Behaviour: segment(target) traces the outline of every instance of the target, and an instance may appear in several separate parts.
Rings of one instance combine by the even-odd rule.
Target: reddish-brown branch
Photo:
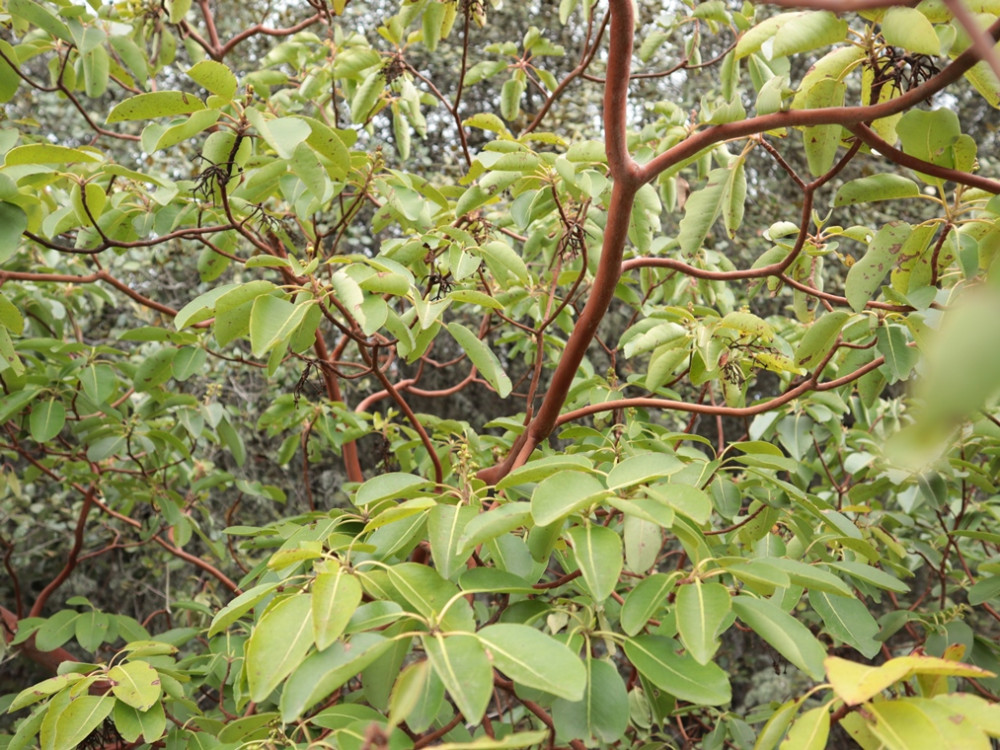
[[[237,34],[218,50],[218,59],[222,60],[240,43],[258,34],[262,34],[267,36],[282,37],[290,36],[311,26],[324,19],[323,13],[316,13],[302,21],[291,26],[282,28],[272,28],[257,24]]]
[[[382,384],[384,388],[404,414],[417,434],[428,453],[434,469],[435,479],[436,484],[440,485],[443,480],[443,468],[432,441],[420,420],[406,401],[378,365],[377,356],[372,356],[372,371]]]
[[[460,723],[463,717],[458,712],[450,721],[443,726],[420,737],[415,741],[413,746],[415,750],[426,747],[435,742],[449,732]]]
[[[573,80],[585,73],[600,46],[601,41],[608,25],[610,14],[606,13],[596,35],[592,41],[588,38],[589,47],[586,47],[577,66],[567,74],[546,99],[532,121],[522,132],[529,133],[535,130],[540,124],[553,104],[562,94]]]
[[[538,444],[551,433],[582,360],[611,302],[621,271],[621,264],[634,197],[642,183],[640,167],[630,157],[627,147],[627,94],[634,28],[634,15],[631,0],[614,0],[611,5],[610,42],[608,65],[608,83],[605,88],[604,117],[606,149],[611,175],[614,180],[600,258],[591,293],[573,329],[538,411],[505,461],[498,465],[479,471],[479,477],[490,484],[496,483],[513,468],[524,463]]]
[[[921,84],[893,99],[869,106],[850,106],[786,111],[752,117],[742,120],[709,127],[693,135],[649,161],[639,169],[639,178],[644,182],[652,180],[665,170],[690,158],[716,143],[788,127],[839,124],[846,128],[890,116],[911,108],[952,84],[980,60],[976,51],[971,48],[957,57],[939,73]],[[987,33],[994,41],[1000,36],[1000,19],[991,25]],[[609,83],[614,81],[609,68]]]
[[[905,153],[885,141],[864,123],[858,123],[847,128],[866,144],[895,163],[913,170],[949,181],[980,189],[993,194],[1000,194],[1000,181],[991,179],[960,170],[939,166]]]
[[[348,480],[354,482],[363,482],[364,478],[360,465],[356,441],[345,442],[341,449]],[[329,367],[320,367],[329,400],[336,402],[343,402],[337,375]],[[315,335],[314,351],[321,362],[331,362],[327,349],[326,343],[318,329]],[[308,462],[308,457],[304,455],[303,460]]]
[[[86,275],[9,271],[0,270],[0,287],[7,281],[30,281],[48,283],[88,284],[102,281],[111,285],[145,307],[172,317],[177,316],[177,310],[149,298],[132,289],[126,284],[115,277],[106,270],[102,270]],[[192,324],[198,327],[206,327],[211,324],[208,320],[198,324]]]
[[[239,586],[215,566],[208,562],[192,554],[185,551],[158,535],[154,535],[150,538],[171,554],[190,563],[204,572],[215,578],[233,593],[241,593]],[[89,489],[74,481],[68,481],[51,468],[40,461],[34,456],[15,443],[2,446],[17,452],[23,458],[49,477],[60,484],[69,486],[87,498]],[[141,523],[111,508],[101,501],[96,491],[89,493],[90,501],[105,514],[118,520],[135,529],[141,528]]]
[[[1000,60],[995,53],[993,40],[981,30],[976,20],[962,0],[944,0],[944,4],[959,22],[971,40],[971,47],[981,60],[987,63],[996,77],[1000,80]]]
[[[784,405],[812,390],[819,391],[831,390],[856,380],[884,363],[884,357],[879,357],[849,374],[835,380],[820,383],[817,378],[829,356],[817,369],[817,374],[780,395],[766,401],[743,407],[733,407],[650,397],[626,398],[614,401],[585,406],[560,415],[557,421],[557,426],[601,412],[629,408],[646,408],[689,412],[715,416],[744,417],[756,416]]]
[[[66,563],[56,576],[44,587],[35,600],[29,612],[29,616],[34,617],[41,616],[44,607],[52,593],[58,589],[75,569],[79,555],[83,545],[86,522],[93,504],[95,488],[92,483],[84,494],[83,502],[79,511],[73,537],[73,544],[68,553]]]

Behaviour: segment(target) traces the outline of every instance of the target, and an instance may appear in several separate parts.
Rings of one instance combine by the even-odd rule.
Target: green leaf
[[[38,743],[33,741],[42,726],[49,717],[49,706],[45,705],[37,708],[26,718],[19,723],[17,730],[11,738],[5,750],[29,750],[38,746]],[[68,692],[63,694],[68,700]]]
[[[825,750],[830,730],[830,714],[828,706],[820,706],[806,712],[797,718],[792,725],[787,738],[781,745],[781,750]]]
[[[209,638],[224,631],[227,627],[270,595],[281,585],[278,581],[269,583],[259,584],[243,592],[215,614],[208,632]]]
[[[492,241],[486,243],[478,248],[491,272],[500,282],[506,285],[511,282],[518,282],[522,284],[528,284],[530,277],[527,267],[522,259],[508,243],[499,241]]]
[[[385,499],[402,499],[416,496],[419,490],[427,487],[429,483],[421,477],[411,474],[395,472],[375,476],[363,483],[358,489],[353,500],[354,504],[359,507],[364,507]]]
[[[837,207],[856,204],[914,197],[920,195],[920,190],[917,184],[903,175],[893,173],[889,174],[881,174],[855,179],[845,183],[839,188],[834,198],[833,205]]]
[[[294,304],[275,296],[263,295],[256,298],[251,309],[249,324],[249,332],[252,351],[255,357],[260,357],[276,348],[284,348],[298,327],[302,322],[311,306],[309,302]]]
[[[88,151],[63,146],[47,144],[31,144],[16,147],[7,152],[5,159],[5,166],[14,166],[32,164],[65,164],[95,162],[100,161],[98,156]]]
[[[553,475],[569,471],[593,472],[593,463],[584,456],[561,454],[556,454],[531,460],[511,472],[497,484],[498,489],[506,489],[523,484],[538,482]]]
[[[282,159],[292,159],[296,146],[305,141],[312,133],[312,128],[304,119],[296,117],[284,117],[267,120],[260,111],[251,109],[247,111],[247,118],[259,134],[276,152]]]
[[[830,11],[807,12],[797,18],[781,24],[774,37],[771,52],[773,58],[788,56],[842,42],[847,34],[847,22]]]
[[[443,684],[432,669],[428,659],[408,665],[399,675],[394,684],[389,704],[389,723],[395,725],[405,721],[413,732],[422,733],[433,723],[442,705],[444,696]]]
[[[462,569],[472,550],[465,551],[460,540],[468,524],[479,515],[476,509],[466,505],[460,506],[437,504],[428,514],[428,537],[435,566],[444,578],[451,578]]]
[[[834,595],[815,590],[809,592],[809,601],[815,611],[823,619],[827,632],[849,645],[867,658],[872,658],[880,651],[882,644],[876,638],[879,630],[878,625],[863,603],[857,599]]]
[[[182,307],[174,319],[174,325],[177,330],[181,330],[188,325],[192,325],[201,322],[210,318],[218,300],[229,292],[239,288],[237,284],[226,284],[204,293]]]
[[[616,464],[607,475],[607,489],[612,490],[619,490],[666,477],[682,469],[684,465],[681,461],[672,455],[660,453],[644,453],[631,456]]]
[[[662,346],[680,348],[689,337],[689,331],[682,326],[672,321],[663,321],[639,334],[624,341],[623,353],[628,358],[654,350]],[[682,349],[683,355],[688,353]]]
[[[212,60],[202,60],[194,65],[187,71],[187,75],[210,92],[227,100],[232,100],[236,93],[237,87],[237,80],[231,69],[222,63]]]
[[[995,108],[1000,108],[1000,82],[987,61],[982,60],[965,72],[965,77],[973,87],[989,105]]]
[[[956,113],[949,109],[939,109],[931,111],[915,109],[906,112],[896,126],[902,149],[908,154],[940,166],[954,167],[952,146],[961,134],[961,126]],[[926,178],[937,185],[943,181],[938,178]]]
[[[366,122],[372,115],[375,107],[385,87],[385,78],[380,69],[376,69],[368,73],[362,85],[358,87],[350,104],[351,117],[354,124],[360,124]]]
[[[499,116],[492,113],[477,113],[463,121],[464,127],[473,127],[496,133],[502,136],[510,137],[510,132]]]
[[[636,669],[655,685],[679,699],[698,705],[723,705],[730,702],[732,698],[728,677],[724,671],[714,663],[700,664],[689,656],[681,656],[675,653],[676,641],[659,636],[641,635],[626,640],[624,645],[625,653]]]
[[[822,680],[824,673],[823,661],[826,655],[826,650],[812,634],[807,627],[770,601],[741,595],[732,599],[732,606],[738,617],[794,665],[798,667],[815,680]]]
[[[626,597],[621,610],[620,618],[622,629],[627,635],[633,636],[642,630],[653,616],[664,607],[668,595],[675,585],[677,576],[672,576],[661,573],[655,573],[643,579]]]
[[[13,47],[5,41],[0,40],[0,51],[4,52],[5,58],[0,59],[0,103],[5,103],[12,100],[16,94],[20,86],[22,80],[15,67],[13,67],[7,60],[15,61],[17,57]]]
[[[845,311],[832,311],[823,315],[808,328],[796,348],[794,356],[794,361],[797,366],[807,369],[812,369],[830,352],[846,322],[850,319],[851,315]]]
[[[477,567],[466,570],[459,578],[459,584],[462,590],[468,592],[492,592],[533,594],[538,593],[536,589],[520,576],[510,572],[490,567]]]
[[[626,564],[630,572],[644,574],[654,567],[659,557],[663,546],[662,526],[672,526],[674,518],[672,512],[654,501],[640,500],[631,507],[635,512],[625,511],[622,534],[624,542]],[[658,511],[662,509],[669,511],[660,518],[648,511]],[[621,504],[629,501],[619,501],[621,509],[627,507]]]
[[[129,36],[115,35],[109,38],[110,45],[135,78],[140,81],[149,81],[149,68],[148,61],[144,53],[134,41]]]
[[[33,405],[29,421],[29,428],[32,439],[38,443],[43,444],[55,438],[64,427],[66,419],[66,408],[58,398],[50,398]]]
[[[321,651],[333,644],[343,633],[351,617],[362,600],[362,588],[358,579],[343,567],[328,560],[327,569],[317,574],[312,587],[312,621],[314,636],[317,648]]]
[[[761,46],[775,35],[780,28],[787,23],[798,22],[807,12],[784,13],[773,15],[742,34],[739,39],[734,51],[736,58],[740,59],[760,50]]]
[[[577,701],[583,698],[586,675],[586,670],[580,658],[564,644],[530,626],[517,624],[495,624],[483,628],[476,634],[485,647],[493,665],[517,684],[540,690],[570,701]]]
[[[685,206],[684,215],[679,224],[679,232],[677,238],[682,254],[689,259],[697,253],[722,210],[731,174],[729,169],[716,169],[708,174],[708,182],[705,187],[693,192],[689,197]]]
[[[501,398],[506,398],[510,393],[513,387],[498,358],[484,341],[480,339],[469,329],[458,323],[448,323],[445,327],[466,353],[474,366]]]
[[[28,221],[27,216],[22,208],[11,203],[0,201],[0,263],[13,256],[19,246],[22,234],[27,229]]]
[[[933,26],[925,15],[915,8],[903,7],[889,7],[881,19],[881,31],[888,44],[918,54],[936,56],[941,54],[941,45],[940,40]]]
[[[75,636],[75,623],[80,614],[74,610],[63,609],[55,613],[44,622],[35,633],[35,644],[41,651],[51,651],[61,646]]]
[[[477,724],[481,721],[493,690],[492,668],[481,641],[476,636],[459,634],[445,637],[440,634],[422,636],[422,641],[432,667],[468,723]]]
[[[109,124],[126,121],[145,120],[183,114],[189,114],[206,108],[203,101],[193,95],[180,91],[158,91],[134,96],[120,102],[109,112],[106,122]]]
[[[539,747],[549,734],[549,729],[539,730],[514,732],[502,738],[492,738],[486,735],[481,736],[471,741],[448,742],[435,745],[439,750],[513,750],[519,748],[530,748]]]
[[[561,737],[587,738],[592,737],[602,742],[613,743],[621,739],[629,725],[629,700],[625,685],[615,665],[608,660],[587,658],[585,662],[587,677],[583,700],[573,702],[559,698],[552,706],[552,717],[558,733]]]
[[[810,126],[803,128],[803,141],[810,172],[815,176],[820,176],[826,173],[833,165],[841,139],[842,128],[839,124]],[[840,80],[825,77],[811,87],[805,95],[803,104],[806,109],[820,109],[843,106],[847,86]]]
[[[290,596],[271,606],[263,615],[251,634],[247,643],[244,669],[246,674],[251,698],[258,702],[265,700],[283,680],[299,667],[313,644],[313,633],[310,594],[299,593]]]
[[[310,128],[310,134],[306,140],[310,147],[325,159],[324,165],[333,179],[344,179],[348,174],[350,167],[350,153],[342,138],[337,131],[318,120],[304,117]]]
[[[622,539],[620,535],[607,527],[589,524],[570,528],[568,532],[573,548],[575,560],[581,572],[586,587],[596,603],[600,603],[607,599],[615,589],[624,566]]]
[[[156,670],[149,663],[142,661],[130,661],[110,668],[107,676],[112,685],[112,692],[117,699],[141,712],[147,711],[158,701],[161,692],[160,679]]]
[[[793,699],[785,702],[775,710],[759,733],[753,750],[774,750],[785,736],[788,727],[801,706],[801,702]]]
[[[918,360],[919,355],[917,350],[908,346],[908,341],[905,328],[899,325],[889,324],[878,329],[876,347],[878,352],[885,357],[885,370],[891,383],[906,379]]]
[[[70,44],[75,43],[67,26],[48,9],[32,0],[9,0],[8,6],[10,13],[17,17],[27,20],[29,24],[47,32],[53,36],[57,37]]]
[[[720,583],[703,583],[697,579],[690,584],[681,586],[677,589],[675,603],[675,614],[678,632],[687,651],[700,665],[709,663],[721,644],[718,638],[720,628],[731,610],[730,595],[728,589]]]
[[[184,347],[177,351],[171,363],[172,375],[177,381],[182,382],[202,371],[207,360],[207,354],[205,349],[192,347]],[[103,373],[111,368],[94,368],[102,379],[100,393],[110,393],[113,388],[114,382]],[[108,396],[103,394],[98,402]]]
[[[416,612],[431,620],[441,618],[441,628],[456,630],[473,630],[474,624],[468,604],[464,599],[455,599],[459,591],[454,584],[443,578],[439,572],[433,568],[416,563],[407,562],[394,565],[386,569],[389,580],[405,601],[412,605]]]
[[[110,696],[98,696],[84,695],[73,698],[62,710],[57,712],[55,722],[44,721],[41,728],[41,746],[47,750],[69,750],[78,746],[97,728],[112,711],[116,701]],[[54,705],[49,712],[55,712]]]
[[[678,482],[671,482],[667,484],[661,483],[647,487],[646,492],[650,497],[663,502],[681,514],[700,524],[706,523],[713,510],[712,500],[706,492],[697,487]]]
[[[12,713],[33,704],[43,699],[58,693],[78,681],[84,679],[84,675],[71,672],[46,679],[19,692],[10,703],[7,710]]]
[[[85,52],[81,55],[84,77],[84,89],[87,96],[91,98],[97,98],[103,95],[107,89],[110,71],[110,60],[107,50],[101,45]],[[96,31],[94,28],[87,31]]]
[[[892,268],[903,245],[912,232],[912,227],[904,222],[892,222],[882,227],[872,240],[865,255],[850,267],[845,282],[845,294],[851,307],[857,312],[861,311],[877,292],[886,276]]]
[[[751,559],[747,560],[737,558],[732,562],[728,561],[720,561],[723,567],[736,578],[749,586],[754,591],[770,594],[777,588],[788,587],[791,583],[787,574],[783,571],[760,560]]]
[[[531,517],[530,504],[523,502],[510,502],[491,510],[478,514],[467,523],[458,541],[458,548],[463,551],[468,550],[508,532],[525,525]]]
[[[148,392],[153,390],[169,380],[173,373],[172,366],[177,349],[171,348],[161,348],[145,358],[136,371],[133,382],[136,392]]]
[[[596,502],[606,496],[607,490],[598,478],[593,475],[577,471],[572,471],[546,477],[533,490],[531,502],[531,512],[536,524],[548,525]]]
[[[292,723],[305,712],[367,667],[392,646],[393,642],[378,634],[363,632],[355,635],[348,641],[339,640],[326,649],[312,654],[288,677],[279,703],[282,719],[286,723]],[[309,620],[307,612],[304,619]]]
[[[850,587],[839,578],[823,568],[794,559],[778,557],[761,558],[760,562],[780,570],[787,574],[791,583],[815,591],[821,591],[844,597],[853,597],[853,592]]]
[[[279,716],[277,712],[267,711],[239,718],[231,721],[227,721],[224,727],[218,734],[218,740],[223,743],[233,743],[242,741],[246,745],[255,740],[265,740],[270,733],[271,727]]]
[[[512,121],[516,119],[520,110],[520,101],[526,87],[524,82],[515,78],[511,78],[504,83],[501,90],[500,101],[500,110],[502,117],[508,121]]]
[[[733,238],[743,221],[747,191],[747,181],[745,171],[745,160],[739,157],[730,168],[730,175],[726,185],[725,194],[725,201],[722,212],[724,225],[729,236]]]
[[[127,742],[137,742],[140,737],[148,744],[156,742],[163,736],[166,728],[166,718],[162,703],[158,702],[145,712],[141,712],[127,704],[119,701],[114,705],[113,718],[116,729]]]
[[[192,5],[192,0],[166,0],[166,5],[169,15],[170,24],[179,24],[187,14]]]
[[[910,587],[894,576],[878,568],[862,563],[850,561],[837,561],[828,563],[829,566],[843,571],[856,578],[879,588],[901,593],[909,593]]]
[[[996,575],[982,578],[968,590],[968,598],[969,604],[976,606],[984,602],[1000,597],[1000,576]]]
[[[442,33],[442,24],[444,20],[447,9],[444,3],[432,3],[425,8],[421,19],[422,23],[423,41],[428,50],[432,52],[436,50],[439,41]]]
[[[953,423],[971,416],[991,401],[1000,383],[1000,347],[992,345],[1000,338],[1000,296],[993,287],[978,293],[966,293],[961,300],[946,312],[940,330],[929,346],[925,372],[919,383],[919,395],[923,397],[924,403],[919,424],[923,430],[926,425],[936,429],[943,425],[949,431]],[[907,347],[907,354],[914,358],[915,350]],[[903,362],[907,367],[913,366],[913,362]]]
[[[991,737],[1000,737],[1000,708],[995,703],[991,703],[976,695],[959,693],[936,695],[933,701],[953,713],[957,714],[970,721]]]

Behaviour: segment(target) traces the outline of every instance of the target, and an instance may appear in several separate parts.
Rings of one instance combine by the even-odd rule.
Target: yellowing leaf
[[[187,71],[188,76],[212,93],[228,100],[233,98],[237,89],[237,79],[231,70],[224,64],[213,60],[201,60]]]
[[[156,670],[149,664],[143,661],[130,661],[123,664],[117,665],[108,671],[108,678],[112,683],[112,692],[117,699],[131,706],[141,712],[147,711],[159,698],[161,690],[159,676]]]
[[[881,27],[883,35],[889,44],[915,53],[935,56],[941,54],[941,44],[933,26],[925,15],[915,8],[901,7],[890,7],[885,13],[881,21]]]
[[[912,655],[892,659],[877,667],[860,664],[835,657],[829,657],[824,660],[825,671],[836,695],[849,705],[857,705],[874,697],[890,686],[917,674],[938,674],[960,677],[989,678],[996,675],[977,667],[929,656]]]

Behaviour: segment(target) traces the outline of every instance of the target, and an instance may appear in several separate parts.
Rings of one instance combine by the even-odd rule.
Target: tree
[[[10,0],[0,15],[0,89],[7,125],[0,133],[0,404],[5,580],[0,608],[14,683],[3,703],[13,720],[4,748],[85,746],[418,748],[619,747],[889,748],[988,747],[1000,734],[999,560],[1000,380],[999,203],[989,124],[963,114],[1000,105],[1000,7],[980,1],[803,0],[771,7],[746,4],[570,0],[499,7],[483,0],[279,3]]]

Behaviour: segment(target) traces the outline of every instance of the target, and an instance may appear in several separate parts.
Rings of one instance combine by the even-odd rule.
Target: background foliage
[[[991,748],[1000,736],[1000,533],[1000,409],[1000,300],[996,109],[1000,102],[1000,5],[990,0],[799,2],[792,8],[723,2],[404,0],[286,2],[8,0],[0,8],[0,390],[0,469],[5,747],[418,747]]]

